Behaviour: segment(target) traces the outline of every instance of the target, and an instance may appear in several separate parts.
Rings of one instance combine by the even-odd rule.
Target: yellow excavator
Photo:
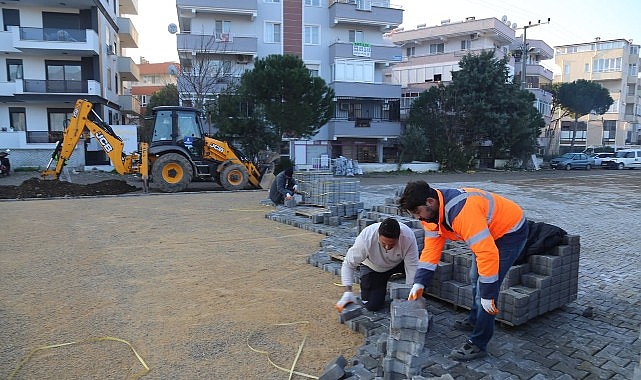
[[[273,178],[274,162],[279,158],[278,154],[263,155],[263,161],[255,163],[248,158],[239,150],[227,142],[211,138],[203,133],[201,121],[201,114],[196,108],[176,106],[161,106],[153,109],[153,128],[150,143],[140,142],[138,151],[130,154],[124,154],[124,143],[111,127],[100,118],[93,109],[93,104],[87,100],[79,99],[76,103],[70,122],[63,135],[63,140],[58,142],[46,168],[40,173],[45,178],[49,177],[58,178],[80,139],[87,130],[94,136],[111,161],[118,174],[141,174],[144,192],[148,191],[148,183],[150,179],[162,192],[181,192],[194,180],[209,180],[217,183],[227,190],[240,190],[248,188],[268,188]],[[55,160],[55,167],[50,169]]]

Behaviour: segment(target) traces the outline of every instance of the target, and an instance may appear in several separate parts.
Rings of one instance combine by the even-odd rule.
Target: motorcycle
[[[8,176],[10,175],[11,167],[8,157],[10,151],[11,150],[7,149],[4,151],[0,152],[0,176]]]

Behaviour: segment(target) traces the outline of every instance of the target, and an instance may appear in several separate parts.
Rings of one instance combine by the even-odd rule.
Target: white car
[[[641,149],[624,149],[616,152],[614,157],[607,161],[602,161],[602,167],[605,168],[628,169],[641,168]]]
[[[610,152],[603,152],[601,153],[596,153],[592,155],[592,157],[594,161],[594,165],[595,167],[599,167],[601,166],[603,161],[607,161],[611,159],[615,156],[615,154]]]

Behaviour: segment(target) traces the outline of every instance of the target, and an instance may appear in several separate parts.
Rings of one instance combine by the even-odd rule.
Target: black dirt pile
[[[120,180],[106,180],[95,183],[87,184],[78,184],[55,180],[44,180],[37,178],[32,178],[24,181],[21,185],[15,186],[0,186],[0,199],[16,199],[39,198],[76,197],[86,196],[115,195],[124,194],[140,190],[140,188],[130,185],[126,181]]]

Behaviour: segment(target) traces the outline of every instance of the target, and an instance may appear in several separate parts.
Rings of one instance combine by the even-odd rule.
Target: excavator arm
[[[43,178],[50,176],[58,179],[67,161],[73,153],[75,148],[83,134],[85,128],[95,137],[101,147],[109,157],[116,170],[119,174],[141,174],[146,192],[147,188],[148,174],[149,169],[148,156],[148,147],[146,143],[141,143],[140,152],[134,152],[128,155],[124,154],[124,143],[108,124],[101,120],[99,116],[93,111],[93,104],[86,100],[79,99],[76,103],[70,122],[63,134],[63,140],[58,142],[46,168],[41,173]],[[50,169],[53,161],[57,161],[55,167]],[[93,114],[94,121],[88,117]]]

